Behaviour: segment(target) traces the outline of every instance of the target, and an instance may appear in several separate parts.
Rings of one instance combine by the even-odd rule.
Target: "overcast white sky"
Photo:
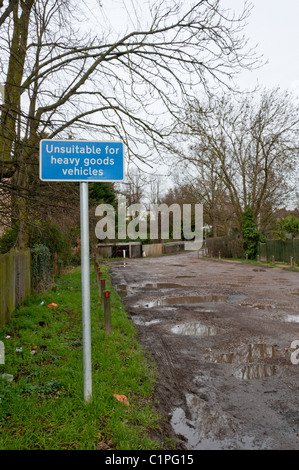
[[[240,78],[240,84],[246,88],[253,88],[257,80],[260,84],[270,88],[278,86],[291,89],[296,88],[299,97],[299,23],[299,0],[247,0],[247,3],[252,5],[251,13],[248,19],[248,24],[244,32],[245,36],[249,38],[251,46],[258,45],[257,50],[269,63],[262,68],[254,72],[244,72]],[[102,20],[115,32],[121,29],[132,28],[135,23],[135,15],[143,20],[146,12],[142,9],[143,1],[133,2],[131,0],[101,0],[103,16]],[[220,0],[221,7],[228,8],[240,13],[243,9],[245,0]],[[136,13],[132,15],[131,24],[127,24],[125,13],[125,9],[132,11],[132,2]],[[98,26],[98,19],[94,18],[96,28]],[[188,0],[191,5],[196,0]],[[88,21],[93,21],[91,16]]]
[[[299,101],[299,0],[246,0],[253,7],[247,21],[247,25],[243,32],[252,47],[257,46],[256,52],[263,57],[263,61],[269,63],[254,71],[245,71],[240,74],[237,81],[240,89],[253,89],[257,84],[268,89],[279,87],[283,90],[288,89],[294,91]],[[101,0],[103,7],[102,12],[105,25],[110,27],[112,35],[117,34],[123,29],[136,27],[136,17],[145,20],[146,12],[142,10],[143,4],[142,0],[137,2],[133,0]],[[244,0],[220,0],[220,7],[233,9],[237,15],[243,11]],[[126,11],[134,13],[126,18]],[[191,4],[196,0],[185,0]],[[169,185],[163,183],[164,188]],[[94,18],[95,22],[99,20]]]
[[[269,88],[281,87],[282,90],[287,89],[295,93],[295,96],[299,99],[299,14],[299,0],[250,0],[252,7],[251,13],[248,19],[246,28],[244,32],[249,39],[252,45],[257,45],[257,50],[268,63],[261,68],[252,72],[242,72],[239,78],[239,85],[243,88],[252,88],[258,83],[262,86]],[[243,5],[243,1],[239,0],[220,0],[224,5],[237,11]],[[294,197],[287,208],[292,209],[297,205],[297,199],[294,193]],[[297,172],[299,176],[299,164]]]
[[[244,72],[240,77],[240,84],[245,87],[253,87],[258,79],[260,84],[269,88],[279,86],[283,89],[291,89],[296,90],[296,93],[299,97],[299,62],[298,58],[299,54],[299,0],[249,0],[253,7],[245,31],[245,35],[249,38],[252,45],[258,44],[258,50],[268,62],[264,67],[254,72]],[[220,3],[237,11],[243,4],[243,0],[220,0]]]

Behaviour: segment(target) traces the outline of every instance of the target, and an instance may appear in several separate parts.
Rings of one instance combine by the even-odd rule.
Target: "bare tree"
[[[4,84],[4,96],[1,108],[0,133],[0,151],[1,155],[0,180],[10,181],[14,192],[13,217],[20,221],[20,233],[25,234],[24,228],[30,219],[28,214],[31,191],[38,174],[38,145],[41,138],[75,138],[120,139],[125,143],[129,159],[135,157],[147,161],[163,144],[166,136],[170,135],[173,125],[165,116],[171,114],[176,121],[182,105],[198,87],[208,91],[211,83],[228,83],[241,68],[251,66],[255,59],[241,34],[242,28],[251,8],[246,3],[243,12],[237,19],[232,12],[222,10],[219,0],[201,0],[191,5],[187,2],[170,1],[146,2],[149,13],[137,18],[131,30],[117,36],[108,31],[86,31],[84,4],[71,0],[19,0],[9,3],[1,27],[0,52],[0,79]],[[20,235],[19,246],[26,246],[26,236]],[[95,6],[94,15],[100,15],[103,8]],[[140,153],[140,144],[147,151]]]
[[[210,225],[213,236],[224,235],[229,235],[233,226],[233,209],[230,203],[225,185],[223,180],[214,169],[212,164],[208,172],[204,165],[199,164],[196,167],[196,172],[190,168],[184,168],[182,179],[176,188],[176,193],[180,193],[180,198],[186,203],[196,204],[199,203],[203,204],[204,225]]]
[[[213,181],[216,175],[218,185],[225,185],[226,207],[233,207],[236,221],[241,229],[243,211],[247,207],[252,208],[256,219],[263,225],[277,207],[289,199],[294,189],[292,182],[292,175],[298,166],[299,132],[298,106],[288,93],[275,89],[269,91],[265,90],[254,95],[214,97],[204,106],[202,102],[193,101],[187,110],[185,125],[185,130],[193,143],[189,148],[189,155],[185,154],[180,158],[198,172],[195,181],[201,181],[201,186],[206,183],[211,199],[215,188]],[[227,217],[231,217],[228,212]]]
[[[126,176],[126,181],[116,184],[115,187],[116,193],[117,193],[126,197],[127,203],[128,205],[140,203],[144,195],[144,186],[146,182],[144,177],[141,172],[138,168],[135,167],[131,170],[130,170]]]
[[[0,21],[0,27],[6,20],[12,12],[14,8],[18,1],[19,0],[9,0],[7,5],[4,6],[4,1],[2,0],[0,0],[0,8],[4,7],[4,11],[1,12]]]

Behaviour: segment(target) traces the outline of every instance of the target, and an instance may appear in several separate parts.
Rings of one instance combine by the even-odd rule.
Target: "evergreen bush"
[[[53,264],[50,250],[47,246],[40,244],[36,244],[31,248],[32,266],[32,287],[35,292],[40,292],[50,287],[52,283],[53,279]]]
[[[258,249],[258,244],[261,239],[261,235],[257,229],[257,225],[255,219],[253,210],[250,208],[246,208],[243,215],[242,222],[242,230],[244,251],[245,255],[248,254],[248,259],[255,259],[257,255]]]

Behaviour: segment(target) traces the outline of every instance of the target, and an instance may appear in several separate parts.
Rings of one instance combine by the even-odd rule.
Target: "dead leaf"
[[[114,397],[119,401],[127,405],[128,406],[130,406],[127,398],[125,395],[121,395],[113,394]]]

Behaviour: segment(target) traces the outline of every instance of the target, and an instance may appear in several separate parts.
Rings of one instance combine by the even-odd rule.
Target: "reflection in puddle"
[[[135,283],[130,285],[126,284],[120,284],[116,287],[121,297],[123,297],[133,292],[134,289],[138,288],[159,289],[165,289],[193,287],[191,286],[185,286],[180,284],[174,283],[158,283],[138,282],[140,283]]]
[[[192,296],[170,297],[166,298],[160,298],[146,301],[138,302],[137,307],[142,307],[151,308],[159,306],[172,305],[199,304],[228,302],[231,303],[238,303],[244,300],[247,297],[243,295],[229,295],[231,296],[223,295],[214,295],[210,295]],[[180,287],[186,287],[185,285]],[[171,286],[174,287],[174,285]]]
[[[197,296],[181,297],[164,299],[162,302],[165,302],[165,304],[186,304],[203,303],[207,303],[224,302],[227,298],[227,296],[221,295],[206,295],[202,296]]]
[[[142,326],[149,326],[155,324],[157,324],[161,322],[161,320],[157,319],[152,320],[148,321],[143,320],[142,317],[138,316],[133,316],[135,317],[132,317],[133,322],[137,325]]]
[[[270,377],[276,374],[277,372],[277,366],[273,365],[259,364],[255,365],[247,365],[239,368],[235,371],[234,376],[238,378],[243,380],[254,379],[258,379],[266,377]]]
[[[117,286],[117,290],[121,298],[127,297],[125,296],[128,295],[131,289],[129,288],[131,287],[126,284],[120,284]]]
[[[179,288],[186,287],[179,284],[171,283],[148,283],[144,284],[139,284],[138,287],[153,288],[163,289],[172,288]]]
[[[261,359],[269,359],[281,357],[285,355],[274,346],[261,343],[256,344],[251,344],[244,348],[238,351],[212,355],[205,358],[212,362],[217,363],[233,364],[238,363],[240,364],[233,375],[237,378],[244,380],[265,378],[266,377],[270,377],[276,374],[278,369],[276,365],[270,364],[252,364]]]
[[[217,294],[206,294],[208,295],[184,296],[176,297],[160,298],[138,302],[137,307],[143,307],[150,308],[159,306],[172,305],[192,304],[213,303],[221,302],[238,303],[244,301],[247,296],[240,294],[229,295]],[[195,286],[187,286],[175,283],[155,283],[141,282],[139,283],[135,283],[131,285],[123,284],[118,285],[117,290],[122,298],[131,293],[137,288],[162,289],[190,288]],[[193,276],[185,276],[189,278]]]
[[[171,421],[171,425],[176,433],[184,436],[188,440],[188,449],[195,449],[199,448],[201,440],[208,437],[215,439],[215,435],[217,435],[220,428],[223,434],[225,430],[230,434],[233,427],[232,420],[216,407],[210,408],[206,401],[193,394],[186,394],[186,404],[188,408],[190,419],[187,419],[184,411],[180,408],[175,409]]]
[[[188,419],[185,412],[182,408],[174,409],[171,420],[171,424],[174,431],[178,436],[183,436],[188,449],[194,450],[239,449],[253,449],[262,448],[267,442],[262,442],[255,443],[255,438],[247,435],[237,436],[234,418],[223,412],[215,402],[211,407],[207,401],[193,394],[186,394],[186,405],[188,409]]]
[[[240,305],[247,307],[249,307],[260,310],[274,309],[275,307],[274,305],[266,304],[268,305],[259,304],[243,303]]]
[[[241,294],[233,294],[235,295],[230,295],[227,299],[228,302],[240,302],[244,300],[245,298],[246,300],[246,296]]]
[[[193,278],[197,276],[194,275],[180,275],[176,276],[176,278]]]
[[[237,352],[233,352],[217,354],[213,355],[208,358],[211,362],[220,363],[231,363],[240,362],[244,363],[248,362],[250,363],[256,360],[261,359],[268,358],[281,357],[281,353],[274,346],[261,343],[262,344],[251,344]]]
[[[157,299],[150,301],[146,301],[138,304],[138,306],[143,306],[149,308],[157,306],[171,305],[192,304],[208,303],[223,302],[227,299],[227,296],[221,295],[207,295],[203,296],[199,296],[177,297],[173,297],[161,299]]]
[[[244,284],[237,284],[225,283],[225,286],[228,287],[235,287],[237,288],[244,287]]]
[[[176,334],[186,335],[201,336],[209,336],[218,334],[223,332],[223,330],[219,328],[210,326],[207,326],[202,323],[194,322],[196,323],[193,322],[189,323],[184,323],[177,325],[171,329],[172,332]]]
[[[299,321],[299,315],[289,315],[291,314],[288,315],[285,317],[285,321],[290,322],[298,323]]]

